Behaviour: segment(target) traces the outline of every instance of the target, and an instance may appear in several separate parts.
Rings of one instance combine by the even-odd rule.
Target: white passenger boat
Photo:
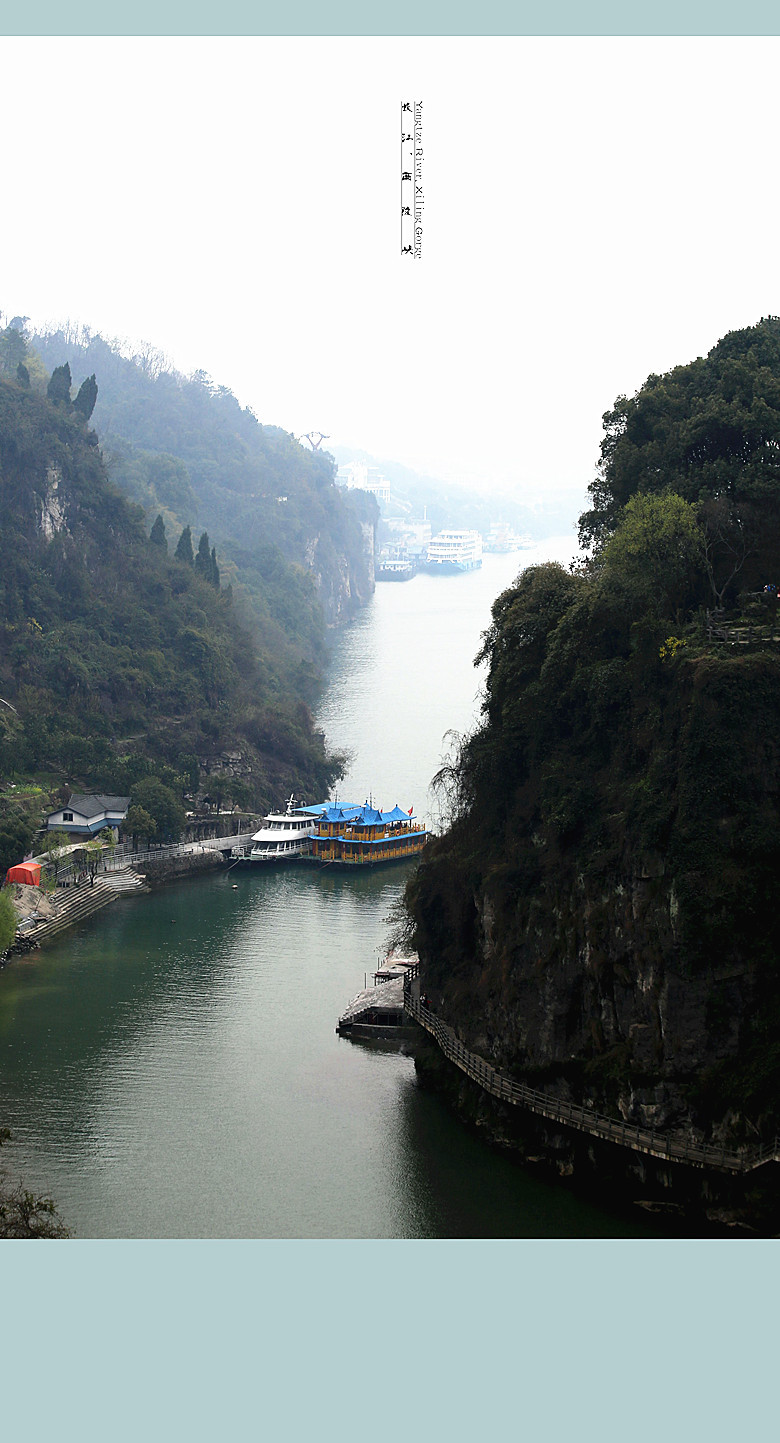
[[[427,549],[426,570],[435,573],[453,573],[469,571],[482,566],[483,543],[481,534],[473,530],[445,530],[433,538]]]
[[[311,837],[316,830],[321,812],[327,808],[328,803],[316,804],[310,807],[295,805],[295,797],[291,794],[284,812],[270,813],[263,819],[263,826],[251,839],[252,845],[247,858],[252,862],[261,862],[287,860],[307,854],[311,847]]]

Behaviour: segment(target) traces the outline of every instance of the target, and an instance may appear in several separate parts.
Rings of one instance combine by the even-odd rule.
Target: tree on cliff
[[[150,540],[152,544],[160,548],[166,555],[168,552],[168,544],[162,515],[159,513],[150,531]]]
[[[73,403],[73,409],[82,415],[86,423],[89,421],[97,401],[98,389],[94,372],[90,377],[84,380]]]
[[[608,570],[641,589],[646,607],[662,617],[675,618],[686,605],[696,604],[697,582],[701,583],[706,573],[706,544],[697,509],[679,496],[669,492],[658,494],[637,494],[631,497],[613,534],[606,543],[596,562],[595,571]]]
[[[555,564],[528,568],[496,602],[479,659],[488,663],[482,724],[462,742],[444,777],[453,801],[451,827],[429,845],[405,892],[425,984],[435,993],[440,1013],[477,1052],[483,1038],[510,1073],[547,1087],[553,1082],[623,1118],[695,1127],[718,1141],[772,1140],[780,1121],[780,919],[776,899],[780,859],[780,657],[774,625],[758,625],[750,647],[722,646],[702,624],[703,605],[756,578],[780,557],[780,428],[775,456],[771,400],[780,422],[780,321],[727,337],[708,359],[650,381],[633,403],[624,400],[609,417],[594,510],[582,519],[582,534],[595,543],[589,563],[570,572]],[[743,604],[755,616],[775,615],[755,596]],[[734,427],[724,435],[725,407]]]
[[[767,317],[752,327],[727,334],[707,355],[661,376],[652,374],[632,399],[621,395],[603,418],[604,432],[597,476],[589,489],[593,505],[579,520],[582,545],[600,547],[610,537],[632,495],[673,492],[691,504],[697,504],[705,533],[715,599],[739,576],[741,586],[764,584],[780,550],[780,317]]]
[[[0,333],[0,373],[9,376],[18,375],[18,367],[24,363],[27,355],[27,345],[22,330],[12,324]]]
[[[208,533],[203,532],[200,538],[197,554],[194,559],[194,565],[195,571],[217,589],[219,589],[219,571],[216,559],[216,548],[210,549]]]
[[[55,405],[68,408],[70,404],[70,394],[72,382],[70,367],[67,362],[55,368],[48,383],[47,392],[48,399]]]
[[[174,554],[177,560],[189,566],[194,566],[194,556],[192,544],[191,526],[187,525],[182,532]]]

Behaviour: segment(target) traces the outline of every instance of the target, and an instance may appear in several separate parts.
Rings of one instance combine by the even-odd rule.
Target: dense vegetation
[[[481,656],[489,662],[483,721],[439,778],[449,796],[452,825],[431,849],[407,893],[427,983],[454,1024],[518,1075],[544,1081],[639,1120],[692,1125],[719,1137],[771,1136],[780,1121],[780,916],[775,902],[780,860],[780,646],[776,643],[776,594],[762,591],[780,567],[780,319],[727,336],[705,359],[649,380],[638,394],[607,413],[599,473],[580,529],[594,548],[586,564],[572,573],[552,564],[528,569],[496,602]],[[752,623],[752,642],[712,641],[706,613],[717,601],[720,624]]]
[[[272,649],[284,651],[295,689],[310,702],[316,693],[317,671],[324,658],[324,619],[332,624],[350,613],[371,595],[371,543],[364,534],[363,523],[372,529],[378,513],[374,499],[362,494],[345,495],[334,484],[335,466],[331,456],[302,445],[280,428],[260,424],[251,409],[243,408],[227,387],[215,385],[203,371],[185,378],[150,347],[129,357],[117,346],[84,328],[70,328],[32,337],[35,353],[51,369],[68,363],[74,376],[97,376],[98,393],[93,422],[106,455],[112,481],[145,509],[149,526],[160,513],[171,536],[188,524],[196,534],[205,529],[216,543],[223,571],[248,609],[251,622],[267,635],[273,626]]]
[[[81,788],[127,793],[144,777],[153,776],[179,796],[197,790],[201,769],[221,771],[226,754],[232,755],[235,799],[263,806],[294,785],[312,794],[325,792],[338,767],[326,754],[307,707],[292,682],[302,662],[279,621],[267,614],[252,637],[239,619],[207,532],[188,555],[171,555],[162,520],[149,537],[143,512],[110,483],[95,433],[88,426],[95,390],[83,384],[72,402],[67,364],[52,373],[44,395],[19,371],[0,386],[0,777],[33,776]],[[22,843],[27,822],[24,808],[7,794],[0,809],[0,832]]]

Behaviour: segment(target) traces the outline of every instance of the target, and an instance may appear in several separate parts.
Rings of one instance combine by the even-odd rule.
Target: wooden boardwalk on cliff
[[[522,1107],[549,1120],[662,1160],[734,1173],[745,1173],[772,1161],[780,1161],[780,1140],[776,1137],[772,1144],[738,1151],[698,1142],[687,1135],[651,1129],[611,1118],[585,1106],[570,1103],[516,1081],[494,1068],[481,1057],[465,1048],[453,1030],[439,1018],[414,995],[413,978],[419,972],[415,967],[414,974],[407,977],[404,992],[404,1010],[433,1037],[446,1057],[489,1094],[512,1105]]]

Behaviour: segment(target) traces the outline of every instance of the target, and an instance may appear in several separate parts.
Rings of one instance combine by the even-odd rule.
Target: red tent
[[[40,886],[41,864],[37,863],[23,863],[14,866],[9,869],[6,876],[6,883],[15,882],[35,886]]]

